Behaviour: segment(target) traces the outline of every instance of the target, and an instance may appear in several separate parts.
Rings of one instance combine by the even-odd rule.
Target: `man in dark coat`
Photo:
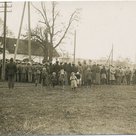
[[[66,70],[68,79],[68,84],[70,85],[71,84],[70,77],[72,70],[71,63],[67,64]]]
[[[95,62],[92,66],[91,73],[92,71],[92,80],[93,84],[96,84],[96,72],[97,66]]]
[[[6,70],[8,78],[8,85],[9,89],[13,89],[14,87],[14,80],[17,69],[16,65],[13,61],[13,58],[11,58],[9,63],[7,65]]]
[[[59,61],[55,61],[57,62],[54,64],[53,72],[57,73],[56,74],[57,80],[57,86],[59,83],[59,74],[60,68]]]
[[[0,79],[1,81],[2,71],[2,61],[0,59]]]

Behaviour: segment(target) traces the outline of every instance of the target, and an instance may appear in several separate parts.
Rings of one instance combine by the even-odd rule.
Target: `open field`
[[[0,82],[0,135],[5,134],[12,134],[10,135],[19,134],[25,135],[32,134],[136,134],[136,86],[94,86],[90,89],[91,88],[81,88],[74,92],[69,88],[71,87],[66,87],[64,91],[59,87],[52,89],[47,89],[39,87],[35,88],[33,84],[17,84],[14,90],[10,90],[5,86],[8,84]]]

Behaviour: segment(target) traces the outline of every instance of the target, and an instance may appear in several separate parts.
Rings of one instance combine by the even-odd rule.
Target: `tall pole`
[[[5,80],[5,56],[6,42],[6,23],[7,9],[7,2],[4,2],[4,35],[3,48],[3,59],[2,72],[2,80]]]
[[[76,51],[76,31],[75,29],[74,38],[74,65],[75,63]]]
[[[112,52],[111,56],[112,54],[111,59],[111,63],[113,66],[113,43],[112,45]]]
[[[134,68],[136,68],[136,52],[135,55],[134,64]]]
[[[14,60],[16,59],[17,52],[19,44],[19,40],[20,38],[22,27],[24,15],[26,4],[26,2],[24,2],[24,5],[22,14],[20,26],[18,36],[16,47],[15,47]]]
[[[136,64],[136,52],[135,54],[135,66]]]
[[[106,62],[106,65],[108,62],[110,66],[110,60],[111,62],[110,58],[111,60],[112,48],[108,58]]]
[[[30,23],[31,25],[30,20],[30,2],[28,2],[28,25],[29,29],[28,27],[29,31],[29,36],[28,47],[29,61],[31,61],[31,27]]]

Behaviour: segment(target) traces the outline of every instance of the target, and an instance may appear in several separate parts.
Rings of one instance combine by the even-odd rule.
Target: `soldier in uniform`
[[[87,80],[87,87],[90,87],[91,89],[92,81],[92,73],[90,67],[88,67],[87,72],[87,78],[86,76]]]
[[[116,83],[118,85],[122,84],[121,83],[121,71],[119,67],[117,66],[116,70],[115,71]]]
[[[91,73],[92,71],[92,83],[95,84],[96,84],[96,64],[95,62],[92,66]]]
[[[7,64],[6,69],[7,74],[8,78],[8,85],[9,89],[13,89],[14,87],[14,81],[17,69],[16,65],[13,61],[13,58],[11,58],[9,63]]]
[[[115,70],[114,66],[113,67],[111,64],[110,69],[109,73],[110,71],[109,75],[110,73],[109,77],[109,80],[111,85],[115,84]]]
[[[41,82],[42,86],[45,86],[46,85],[47,87],[48,83],[48,75],[47,70],[44,66],[42,69],[41,78]]]
[[[126,75],[127,85],[130,85],[131,77],[131,71],[129,67],[128,67],[126,71]]]
[[[0,78],[1,80],[2,72],[2,61],[0,61]]]
[[[27,67],[28,77],[28,82],[31,83],[32,81],[32,67],[31,63],[28,63]]]
[[[99,64],[97,64],[96,69],[96,84],[99,85],[100,85],[100,68]]]
[[[107,72],[105,66],[102,67],[104,68],[102,68],[100,73],[101,75],[101,82],[102,84],[106,84],[107,82],[106,78],[107,80],[107,74],[106,76]]]
[[[57,80],[57,86],[59,83],[59,74],[60,68],[59,61],[56,61],[56,64],[54,64],[53,72],[57,73],[56,74]]]
[[[23,61],[21,68],[21,82],[26,82],[26,65]]]
[[[83,61],[82,70],[82,85],[87,85],[87,77],[86,79],[87,75],[87,66],[88,68],[86,61]]]
[[[70,86],[70,77],[72,70],[71,63],[70,63],[68,64],[67,65],[66,69],[67,73],[68,83]]]

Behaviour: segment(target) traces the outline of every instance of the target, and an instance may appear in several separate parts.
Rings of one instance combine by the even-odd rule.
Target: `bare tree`
[[[49,52],[49,44],[48,37],[48,33],[47,29],[42,28],[44,27],[38,26],[36,28],[31,31],[31,33],[32,39],[38,43],[38,46],[39,44],[42,49],[44,54],[44,61],[47,61],[48,60]]]
[[[78,21],[79,10],[76,9],[70,16],[68,21],[67,24],[66,23],[64,27],[61,22],[61,25],[60,23],[61,27],[59,28],[55,27],[59,25],[58,23],[57,25],[57,20],[60,14],[60,10],[59,12],[56,7],[57,7],[57,3],[55,2],[51,2],[51,14],[47,14],[47,9],[45,5],[45,2],[41,2],[41,9],[38,8],[32,4],[34,8],[38,11],[42,18],[39,22],[43,24],[44,24],[44,30],[46,30],[46,35],[42,35],[42,32],[39,33],[38,31],[37,35],[35,32],[34,35],[40,42],[44,40],[44,47],[45,47],[49,48],[47,49],[48,51],[49,59],[51,62],[53,55],[53,53],[54,49],[58,47],[66,37],[67,34],[73,22]],[[42,43],[41,46],[43,46]],[[46,40],[48,41],[45,41]],[[46,46],[45,45],[46,43]]]

